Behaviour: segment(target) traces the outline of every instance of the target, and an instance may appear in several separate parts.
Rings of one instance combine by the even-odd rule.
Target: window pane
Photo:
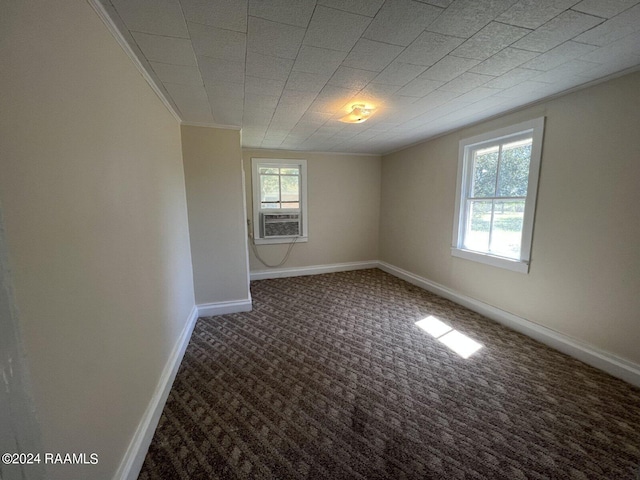
[[[299,202],[283,202],[282,207],[283,208],[290,209],[288,208],[295,209],[299,209],[300,207],[300,206]]]
[[[283,175],[299,175],[299,169],[298,167],[294,167],[292,168],[280,168],[280,174]]]
[[[280,199],[279,175],[260,175],[260,181],[261,203],[263,204],[263,208],[277,208],[278,203]],[[276,204],[276,207],[264,207],[264,202],[272,202]]]
[[[500,166],[498,188],[497,196],[527,196],[527,190],[531,152],[532,139],[530,138],[525,140],[503,145]]]
[[[260,167],[259,169],[259,173],[262,174],[277,174],[279,173],[279,169],[278,168]]]
[[[281,200],[284,202],[299,202],[299,176],[281,175],[281,184],[282,196]]]
[[[498,146],[478,150],[474,152],[473,177],[473,182],[471,192],[471,197],[491,197],[495,196],[495,189],[497,169],[498,159]]]
[[[498,255],[516,259],[520,259],[521,241],[525,204],[525,200],[517,201],[502,201],[496,200],[494,206],[493,228],[491,238],[490,252]]]
[[[464,248],[476,251],[487,252],[489,247],[489,234],[491,218],[492,201],[482,200],[467,200],[467,223],[464,236]]]

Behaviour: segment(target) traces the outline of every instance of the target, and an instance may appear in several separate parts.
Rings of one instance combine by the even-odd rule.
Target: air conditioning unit
[[[301,217],[300,213],[261,213],[261,237],[266,239],[271,238],[301,236]]]

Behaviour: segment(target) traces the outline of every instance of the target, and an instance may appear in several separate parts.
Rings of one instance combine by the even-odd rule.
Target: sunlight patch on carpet
[[[414,323],[417,326],[448,347],[463,358],[468,358],[484,346],[469,337],[454,329],[434,316],[429,316]]]

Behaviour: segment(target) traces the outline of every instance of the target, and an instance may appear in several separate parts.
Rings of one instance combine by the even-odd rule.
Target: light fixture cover
[[[363,104],[354,104],[350,113],[343,117],[339,119],[341,122],[348,123],[361,123],[365,121],[370,117],[373,112],[373,109],[367,107]]]

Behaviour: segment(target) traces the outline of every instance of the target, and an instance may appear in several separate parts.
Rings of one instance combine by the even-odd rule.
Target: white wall
[[[94,466],[47,466],[50,479],[112,478],[156,388],[161,373],[194,305],[193,287],[179,127],[86,1],[66,0],[50,1],[2,1],[0,63],[0,200],[5,218],[8,248],[25,351],[33,382],[34,400],[42,429],[45,452],[97,452],[100,462]]]
[[[281,268],[302,267],[340,263],[374,260],[378,259],[378,244],[381,158],[377,156],[317,153],[246,149],[243,152],[245,174],[247,186],[247,218],[252,220],[251,175],[251,158],[298,158],[307,160],[309,236],[308,243],[298,243],[294,246],[289,259]],[[256,247],[261,257],[271,265],[278,264],[287,252],[288,244],[260,245]],[[270,270],[257,260],[250,248],[250,268],[252,273]]]
[[[245,300],[249,299],[246,229],[244,215],[242,173],[242,157],[239,131],[204,127],[182,126],[182,142],[188,204],[190,233],[193,265],[196,303],[200,305],[219,302]]]
[[[522,110],[383,157],[380,247],[382,260],[492,305],[636,363],[640,363],[640,253],[638,249],[640,234],[640,218],[635,209],[640,203],[640,73],[635,73]],[[530,271],[528,275],[504,270],[450,256],[459,140],[540,116],[546,116],[546,123]]]

